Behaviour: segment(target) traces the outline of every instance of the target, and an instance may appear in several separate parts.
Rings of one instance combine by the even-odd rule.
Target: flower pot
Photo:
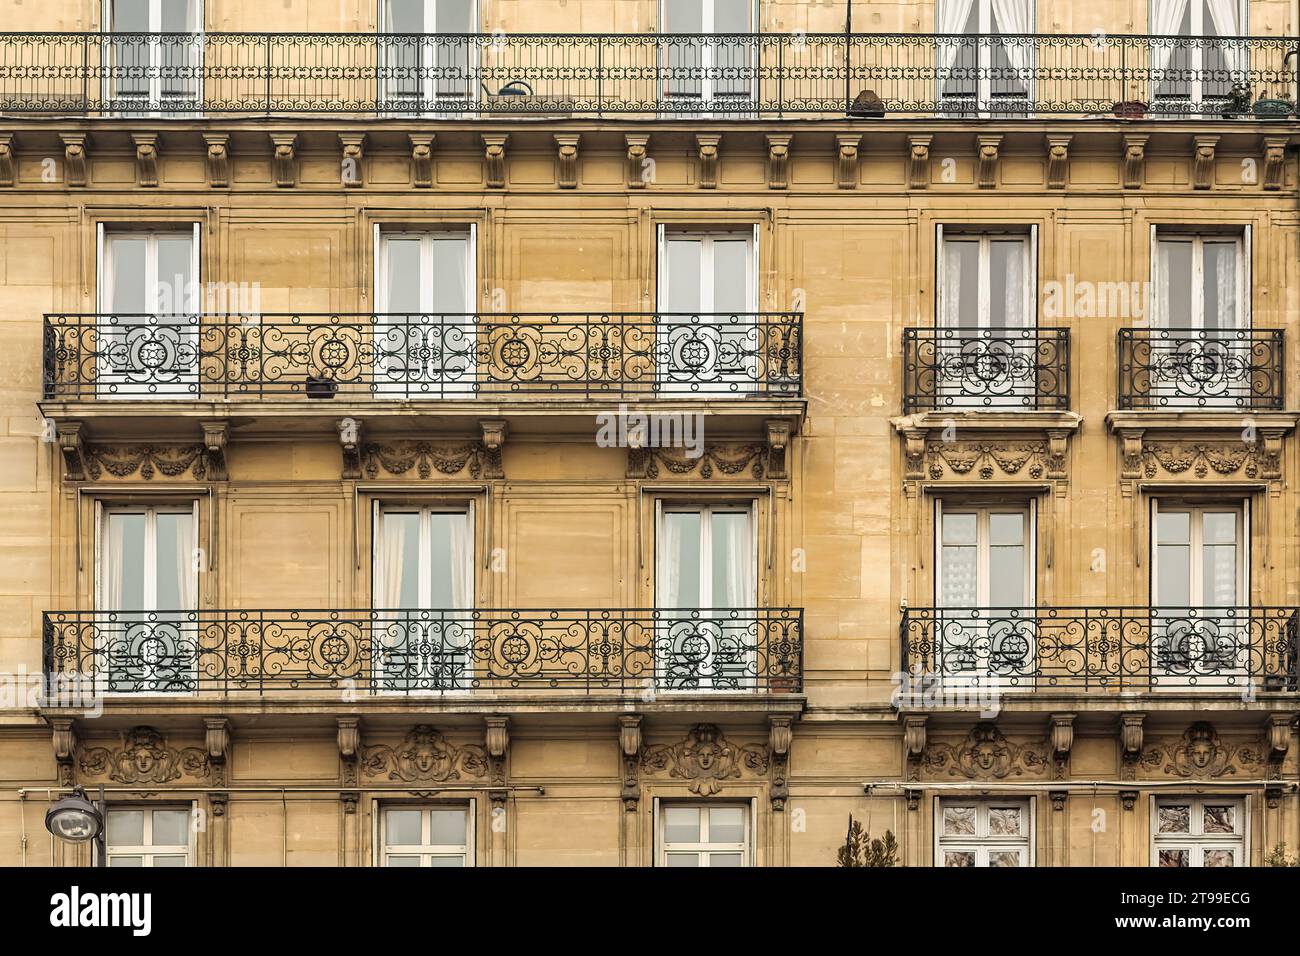
[[[1129,101],[1116,101],[1113,105],[1113,112],[1115,117],[1125,119],[1141,119],[1146,115],[1147,105],[1144,101],[1131,100]]]
[[[308,376],[306,380],[305,390],[306,396],[310,399],[333,399],[337,391],[337,383],[331,379]]]
[[[1288,100],[1263,98],[1256,101],[1253,107],[1253,113],[1258,118],[1272,120],[1283,120],[1288,118],[1294,110],[1294,104]]]

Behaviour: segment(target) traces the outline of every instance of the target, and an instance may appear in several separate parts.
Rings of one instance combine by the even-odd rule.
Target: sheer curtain
[[[1176,37],[1187,9],[1189,0],[1153,0],[1150,33],[1158,37]],[[1173,43],[1157,43],[1152,46],[1151,57],[1151,67],[1153,71],[1161,71],[1167,68],[1174,50]],[[1153,78],[1156,86],[1160,82],[1158,78]]]

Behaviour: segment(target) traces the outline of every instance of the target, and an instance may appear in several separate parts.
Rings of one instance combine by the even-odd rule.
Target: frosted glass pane
[[[744,314],[749,306],[746,292],[749,250],[749,244],[742,240],[715,240],[713,244],[714,274],[714,302],[713,311],[726,314]]]
[[[416,314],[421,312],[420,292],[422,279],[420,265],[420,241],[415,238],[391,238],[386,241],[387,267],[387,279],[385,311],[393,313]]]
[[[701,309],[701,244],[700,240],[669,239],[666,244],[668,286],[666,303],[660,305],[663,310],[674,313],[698,313]]]

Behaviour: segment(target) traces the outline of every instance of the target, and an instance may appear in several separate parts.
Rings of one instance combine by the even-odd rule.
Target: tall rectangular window
[[[111,113],[133,115],[154,115],[181,112],[196,112],[201,108],[204,37],[202,0],[104,0],[105,45],[104,98]]]
[[[385,397],[461,397],[476,393],[478,362],[475,307],[475,230],[472,225],[463,229],[416,231],[375,229],[376,264],[375,277],[377,313],[375,318],[376,394]]]
[[[184,867],[193,865],[192,809],[183,807],[111,808],[107,810],[106,831],[107,864],[111,867]]]
[[[961,868],[988,867],[1024,867],[1032,864],[1032,821],[1029,800],[1010,798],[971,799],[967,798],[946,798],[938,801],[936,865]]]
[[[1160,867],[1223,867],[1246,866],[1246,807],[1243,799],[1223,796],[1169,796],[1156,798],[1152,826],[1152,865]]]
[[[463,690],[469,687],[474,634],[474,553],[472,508],[384,505],[377,508],[374,565],[373,631],[372,644],[376,662],[376,678],[380,691],[412,693]]]
[[[381,807],[380,843],[382,847],[380,862],[385,867],[464,867],[473,865],[473,803],[466,805],[445,805],[421,806],[397,804]]]
[[[750,808],[746,805],[727,805],[692,803],[666,803],[659,812],[659,831],[656,835],[658,850],[657,861],[659,866],[676,867],[750,867]]]

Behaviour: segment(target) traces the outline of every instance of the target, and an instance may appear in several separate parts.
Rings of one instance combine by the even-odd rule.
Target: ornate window
[[[108,808],[106,830],[107,863],[111,867],[181,867],[192,866],[194,862],[191,820],[193,810],[188,807],[150,807],[136,808]]]
[[[751,865],[750,807],[744,804],[666,803],[658,811],[657,865],[671,867],[742,867]]]
[[[1246,865],[1246,810],[1244,799],[1218,796],[1210,797],[1157,797],[1153,803],[1152,840],[1152,865],[1160,867],[1229,867]]]
[[[380,807],[380,865],[388,867],[462,867],[474,865],[473,844],[473,802],[460,805],[389,805]]]
[[[1033,820],[1030,800],[995,798],[980,800],[953,798],[937,801],[936,842],[936,865],[947,867],[1022,867],[1032,865]]]

